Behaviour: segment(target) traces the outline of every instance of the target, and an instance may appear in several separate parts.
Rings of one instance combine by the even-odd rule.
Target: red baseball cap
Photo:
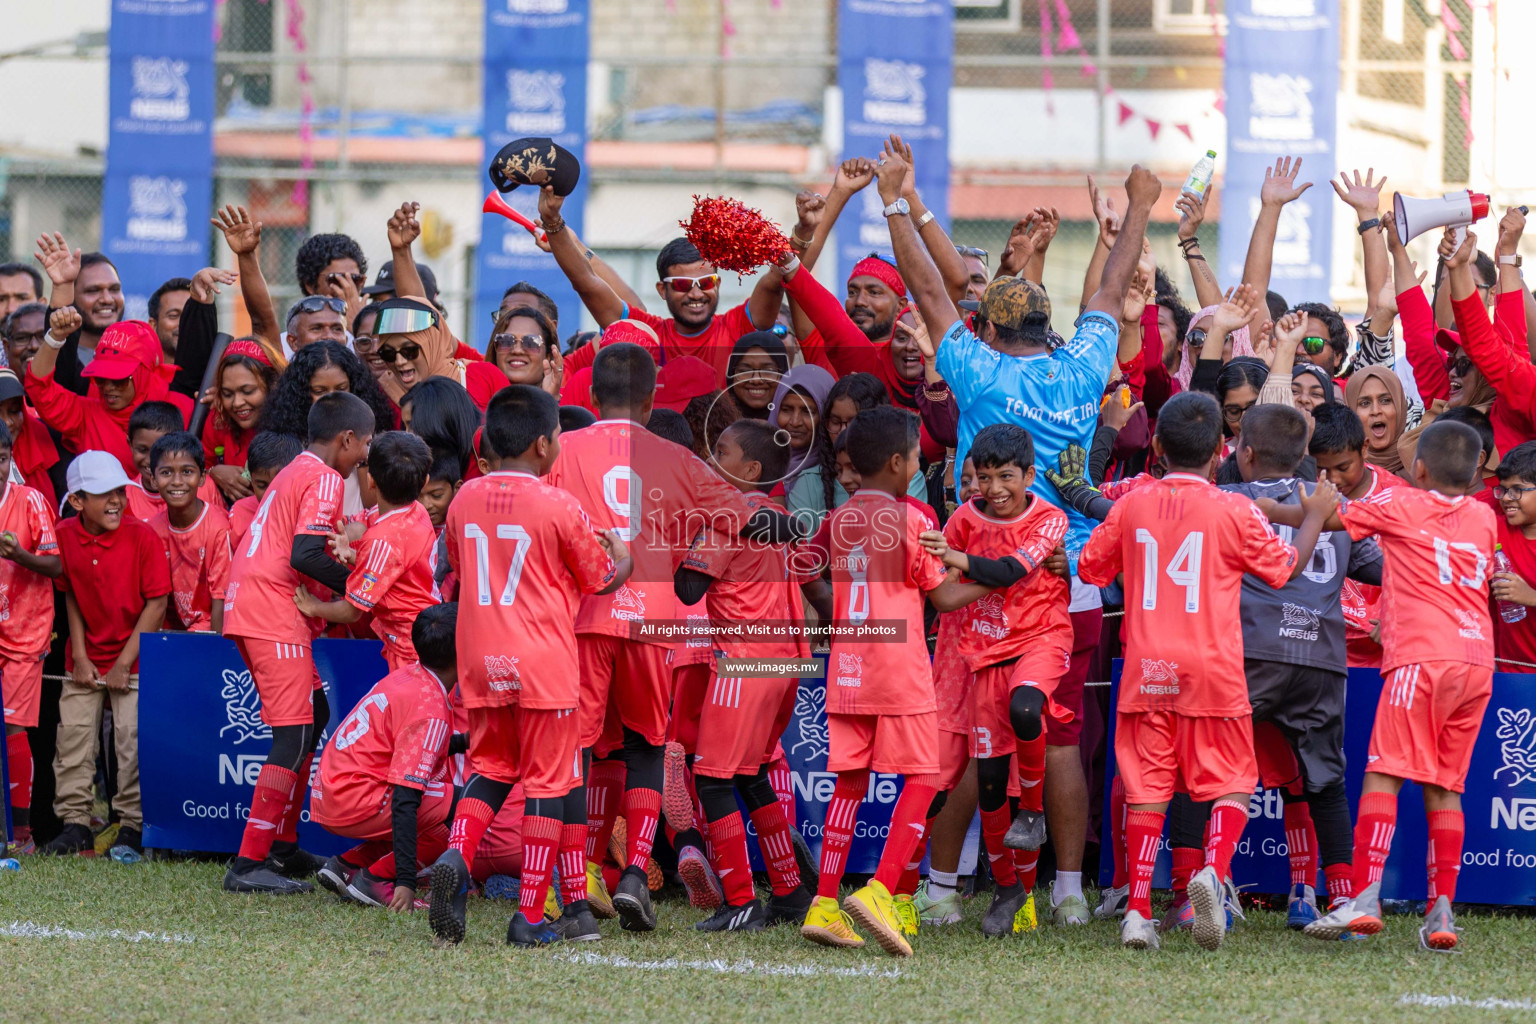
[[[717,376],[713,368],[699,358],[688,356],[671,360],[658,370],[653,407],[682,412],[693,398],[711,393],[717,389]]]
[[[602,332],[599,347],[617,343],[631,343],[639,345],[650,353],[655,360],[660,361],[661,353],[661,345],[655,330],[643,322],[632,319],[624,319],[612,323]]]
[[[116,380],[131,378],[138,369],[155,367],[160,349],[160,343],[154,329],[144,321],[128,320],[114,324],[106,329],[96,347],[94,357],[81,371],[83,377]]]

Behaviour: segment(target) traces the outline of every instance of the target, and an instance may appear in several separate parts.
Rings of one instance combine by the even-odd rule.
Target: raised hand
[[[1177,237],[1181,241],[1195,237],[1204,219],[1207,201],[1211,190],[1207,189],[1205,195],[1198,198],[1186,192],[1181,192],[1173,205],[1180,215]]]
[[[1338,507],[1339,501],[1338,492],[1334,485],[1323,479],[1316,484],[1313,491],[1309,494],[1302,492],[1299,497],[1300,503],[1306,514],[1326,516],[1330,514]]]
[[[1037,226],[1036,213],[1031,213],[1014,224],[1004,249],[999,258],[999,270],[1006,276],[1018,276],[1036,251],[1037,241],[1041,233]]]
[[[421,233],[421,226],[416,217],[421,205],[417,202],[405,202],[392,214],[387,224],[387,231],[390,248],[395,251],[408,249]]]
[[[1386,240],[1389,250],[1394,252],[1403,249],[1404,245],[1398,234],[1398,227],[1395,213],[1390,213],[1382,219],[1385,227]]]
[[[1058,233],[1060,224],[1060,215],[1056,208],[1036,207],[1030,215],[1034,225],[1031,234],[1035,253],[1041,254],[1045,252]]]
[[[1135,324],[1139,322],[1153,291],[1152,279],[1148,277],[1144,270],[1138,265],[1127,291],[1122,310],[1121,321],[1126,324]]]
[[[1133,206],[1139,203],[1149,208],[1156,202],[1162,191],[1162,183],[1153,172],[1137,164],[1132,169],[1125,182],[1126,193]]]
[[[1375,333],[1378,327],[1389,328],[1398,313],[1397,296],[1397,290],[1394,281],[1389,277],[1384,283],[1377,296],[1375,315],[1372,320],[1371,329]]]
[[[189,290],[193,299],[202,304],[211,304],[214,296],[222,293],[218,285],[233,286],[238,282],[238,276],[235,272],[215,267],[205,267],[192,276]]]
[[[873,160],[863,157],[856,157],[843,161],[834,179],[832,189],[850,194],[860,191],[874,180],[876,166]]]
[[[1121,221],[1121,215],[1115,211],[1112,198],[1102,195],[1092,175],[1088,175],[1087,178],[1090,200],[1099,229],[1100,237],[1108,247],[1112,247],[1117,237]]]
[[[540,189],[538,204],[538,210],[541,222],[547,232],[563,226],[564,222],[561,213],[564,201],[564,197],[556,195],[553,186],[547,185]]]
[[[1260,195],[1262,204],[1268,206],[1282,206],[1300,197],[1313,184],[1309,182],[1297,186],[1296,181],[1304,160],[1300,157],[1284,157],[1277,159],[1273,169],[1266,167],[1265,176]]]
[[[1305,335],[1305,329],[1307,317],[1305,313],[1298,310],[1288,312],[1275,324],[1273,333],[1274,343],[1282,348],[1287,348],[1294,351]]]
[[[1526,219],[1521,207],[1514,206],[1509,208],[1499,224],[1498,229],[1497,254],[1502,255],[1514,255],[1517,251],[1519,242],[1524,230]]]
[[[910,323],[901,319],[896,320],[894,327],[894,332],[908,339],[917,347],[927,361],[931,364],[935,357],[935,349],[931,338],[922,317],[916,315]]]
[[[800,190],[795,198],[797,221],[793,234],[803,242],[811,240],[823,218],[826,205],[825,197],[809,190]]]
[[[910,199],[916,196],[915,175],[915,162],[912,149],[899,135],[894,133],[890,135],[888,144],[891,152],[895,153],[907,166],[906,176],[903,183],[902,194]]]
[[[253,253],[260,244],[262,226],[260,222],[252,220],[244,207],[230,204],[217,212],[211,223],[222,232],[231,251],[237,256]]]
[[[1369,167],[1363,180],[1358,169],[1353,171],[1353,182],[1348,172],[1340,171],[1338,180],[1330,179],[1330,183],[1338,197],[1365,219],[1378,216],[1380,212],[1380,194],[1387,180],[1384,175],[1378,180],[1374,178],[1374,169]],[[1297,159],[1298,171],[1301,159]]]
[[[62,343],[72,334],[81,328],[83,321],[77,310],[71,305],[52,311],[49,321],[49,332],[55,341]]]
[[[1253,315],[1258,306],[1259,298],[1257,291],[1249,284],[1241,284],[1228,291],[1226,298],[1217,308],[1213,316],[1213,329],[1227,335],[1243,327]],[[1212,343],[1208,337],[1206,344]]]
[[[1275,323],[1265,315],[1261,324],[1250,330],[1250,344],[1254,351],[1255,356],[1267,362],[1273,362],[1272,358],[1277,350],[1275,345],[1274,336]]]
[[[901,198],[905,184],[906,177],[910,169],[904,160],[893,150],[888,141],[882,149],[881,157],[876,174],[879,193],[882,200],[888,205]]]
[[[34,256],[42,266],[51,283],[55,286],[69,285],[75,281],[80,271],[81,249],[71,250],[61,233],[55,232],[50,236],[46,233],[40,235],[37,241],[37,251]]]
[[[1452,227],[1446,227],[1439,246],[1439,257],[1445,261],[1448,270],[1455,269],[1469,265],[1474,261],[1477,250],[1477,236],[1471,231],[1466,232],[1464,239],[1457,239],[1459,229]]]

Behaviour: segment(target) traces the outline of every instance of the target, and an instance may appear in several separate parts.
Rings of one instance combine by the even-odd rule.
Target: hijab
[[[433,376],[449,377],[463,386],[466,382],[465,370],[466,360],[454,358],[460,343],[449,329],[442,315],[426,301],[407,297],[398,297],[391,302],[396,306],[407,305],[430,311],[435,315],[435,321],[423,330],[399,335],[380,335],[379,344],[383,343],[385,337],[397,337],[404,339],[396,347],[412,341],[419,346],[427,362],[427,372],[420,375],[423,379]]]
[[[1394,403],[1395,415],[1395,424],[1388,448],[1382,452],[1375,451],[1367,444],[1364,450],[1365,460],[1373,466],[1397,475],[1402,475],[1403,465],[1398,443],[1404,433],[1408,411],[1404,389],[1400,379],[1391,369],[1380,365],[1370,365],[1359,369],[1350,377],[1345,390],[1345,403],[1351,410],[1355,410],[1366,380],[1377,379],[1385,386]]]
[[[811,364],[805,364],[794,368],[781,380],[775,393],[768,421],[771,426],[779,427],[779,412],[786,397],[793,390],[798,390],[803,398],[808,397],[813,415],[819,420],[828,395],[835,383],[833,376],[824,368]],[[820,464],[820,457],[815,432],[810,443],[805,449],[791,449],[790,464],[783,482],[786,490],[792,489],[800,474]]]
[[[1202,320],[1213,317],[1219,306],[1213,305],[1202,308],[1192,317],[1181,347],[1181,358],[1180,365],[1175,375],[1181,386],[1181,390],[1188,390],[1197,358],[1192,352],[1189,343],[1189,335]],[[1251,343],[1249,326],[1245,325],[1227,335],[1232,341],[1232,358],[1243,356],[1256,357]]]
[[[1295,366],[1293,370],[1292,379],[1294,380],[1304,375],[1312,377],[1320,384],[1323,391],[1325,404],[1336,404],[1337,400],[1336,387],[1332,379],[1327,372],[1317,365],[1308,363]]]

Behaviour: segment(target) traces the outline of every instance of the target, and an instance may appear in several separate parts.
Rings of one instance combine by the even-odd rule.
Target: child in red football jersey
[[[163,506],[150,520],[150,525],[166,546],[171,570],[173,609],[178,623],[188,631],[222,633],[225,598],[230,576],[231,548],[228,518],[222,509],[198,497],[205,477],[203,446],[196,436],[182,430],[160,436],[148,454],[148,468]]]
[[[394,430],[377,435],[371,444],[369,473],[378,493],[377,510],[369,514],[367,530],[355,546],[340,546],[340,561],[353,567],[343,597],[323,602],[303,586],[295,589],[294,602],[304,616],[341,624],[352,624],[371,611],[373,632],[383,641],[386,662],[392,672],[417,661],[411,642],[411,625],[423,609],[438,603],[434,591],[430,554],[436,538],[428,512],[418,501],[431,461],[431,452],[420,436]]]
[[[253,493],[236,501],[230,506],[229,515],[232,545],[238,548],[257,512],[272,479],[303,451],[304,445],[290,434],[262,431],[252,438],[246,452],[245,472],[250,482]]]
[[[43,659],[49,649],[53,620],[53,588],[49,581],[59,577],[63,569],[54,532],[55,514],[41,495],[30,487],[10,481],[13,445],[9,431],[0,423],[0,610],[0,696],[3,700],[13,831],[12,852],[31,853],[34,849],[29,821],[34,761],[26,728],[38,725]]]
[[[1397,796],[1404,779],[1421,784],[1428,821],[1430,855],[1429,904],[1420,936],[1425,949],[1453,950],[1459,942],[1451,909],[1465,833],[1460,797],[1476,739],[1491,692],[1494,655],[1488,581],[1497,530],[1492,510],[1466,493],[1476,482],[1482,447],[1477,432],[1463,423],[1436,421],[1422,432],[1409,474],[1419,489],[1400,487],[1342,506],[1337,518],[1354,539],[1378,536],[1384,560],[1381,632],[1383,687],[1372,730],[1354,837],[1354,898],[1304,929],[1308,934],[1333,940],[1347,931],[1368,936],[1382,930],[1379,886],[1395,829]]]
[[[308,413],[309,446],[273,479],[247,533],[235,551],[225,608],[225,634],[234,639],[251,673],[260,699],[262,719],[272,728],[272,748],[257,780],[239,852],[224,880],[225,891],[287,893],[310,891],[310,884],[297,880],[315,874],[323,862],[298,847],[296,831],[316,742],[329,720],[329,711],[310,647],[316,631],[294,605],[293,593],[307,578],[340,593],[346,589],[349,571],[329,554],[329,542],[340,521],[344,478],[365,462],[375,427],[373,411],[363,400],[348,392],[334,392],[316,399]]]
[[[361,845],[327,862],[317,875],[322,885],[340,897],[402,913],[412,911],[419,863],[430,863],[446,849],[453,796],[446,763],[453,741],[448,694],[456,683],[457,663],[455,645],[457,606],[451,603],[423,608],[411,625],[411,650],[421,659],[397,667],[369,691],[335,731],[323,754],[311,801],[311,818],[334,834],[364,841]],[[374,479],[385,464],[376,464]]]
[[[1068,664],[1072,643],[1069,586],[1042,566],[1066,535],[1066,514],[1029,492],[1035,476],[1033,439],[1023,428],[1000,423],[978,431],[969,453],[979,494],[959,507],[942,531],[922,535],[927,549],[969,579],[1000,590],[958,611],[958,648],[975,676],[972,692],[969,756],[978,759],[978,782],[983,838],[998,886],[982,925],[984,935],[1009,935],[1021,910],[1033,921],[1032,894],[1037,853],[1026,859],[1026,877],[1019,877],[1008,851],[1037,851],[1045,843],[1046,831],[1041,800],[1045,761],[1044,718],[1070,722],[1073,715],[1051,698]],[[1010,760],[1016,760],[1021,797],[1017,819],[1008,811]]]
[[[433,864],[430,923],[437,937],[455,943],[464,939],[466,896],[476,849],[514,783],[521,780],[526,796],[520,910],[508,921],[507,942],[524,947],[600,937],[586,899],[586,803],[578,741],[579,686],[575,621],[581,595],[616,592],[633,567],[616,531],[597,532],[573,496],[540,480],[560,454],[558,404],[539,388],[513,384],[497,393],[487,406],[484,440],[494,460],[493,472],[464,483],[447,514],[448,559],[458,577],[461,600],[458,630],[460,690],[469,718],[471,777],[455,812],[448,850]],[[557,856],[566,911],[553,928],[543,923],[545,900]]]
[[[1204,865],[1189,883],[1196,941],[1206,949],[1218,948],[1226,934],[1224,879],[1247,819],[1249,797],[1257,781],[1250,706],[1242,658],[1241,617],[1236,613],[1244,572],[1278,589],[1308,565],[1323,523],[1337,499],[1333,486],[1323,482],[1297,506],[1305,513],[1293,547],[1274,534],[1252,500],[1216,488],[1209,480],[1221,448],[1221,411],[1209,394],[1189,392],[1174,396],[1160,411],[1153,448],[1169,469],[1163,479],[1147,482],[1118,500],[1082,550],[1079,578],[1102,587],[1124,572],[1126,657],[1118,698],[1115,740],[1116,764],[1126,795],[1125,835],[1132,882],[1120,940],[1130,948],[1158,948],[1150,907],[1151,875],[1169,801],[1177,788],[1197,801],[1213,800]]]
[[[824,824],[818,894],[802,925],[802,936],[819,944],[846,947],[863,945],[849,917],[871,930],[887,953],[906,957],[912,951],[891,897],[922,838],[938,790],[939,744],[935,697],[923,627],[923,595],[945,612],[988,594],[988,588],[946,579],[942,563],[923,548],[919,535],[938,526],[929,515],[902,501],[920,456],[917,416],[888,405],[860,412],[848,427],[847,451],[860,477],[860,490],[825,519],[811,550],[831,574],[834,593],[833,633],[827,680],[828,768],[839,776]],[[905,775],[875,877],[838,906],[836,897],[871,770]]]

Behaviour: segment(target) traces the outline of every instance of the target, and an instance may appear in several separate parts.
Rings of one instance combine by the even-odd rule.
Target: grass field
[[[502,945],[510,903],[470,900],[469,939],[459,948],[433,948],[424,912],[403,916],[342,904],[325,892],[289,899],[229,896],[219,891],[220,865],[164,862],[125,867],[104,860],[27,858],[20,873],[0,872],[0,1020],[225,1021],[560,1021],[748,1021],[754,1024],[939,1021],[1377,1021],[1536,1021],[1536,918],[1465,914],[1464,955],[1432,955],[1418,950],[1415,917],[1391,917],[1385,934],[1368,942],[1328,945],[1285,931],[1283,915],[1253,911],[1218,954],[1203,953],[1186,935],[1170,936],[1160,953],[1120,950],[1117,929],[1104,923],[1067,931],[1048,927],[1015,941],[987,941],[979,934],[980,900],[971,901],[964,924],[920,937],[916,957],[897,962],[877,950],[838,951],[809,946],[791,928],[740,936],[704,937],[690,927],[702,915],[676,900],[659,904],[659,932],[633,937],[606,921],[602,942],[525,952]]]

